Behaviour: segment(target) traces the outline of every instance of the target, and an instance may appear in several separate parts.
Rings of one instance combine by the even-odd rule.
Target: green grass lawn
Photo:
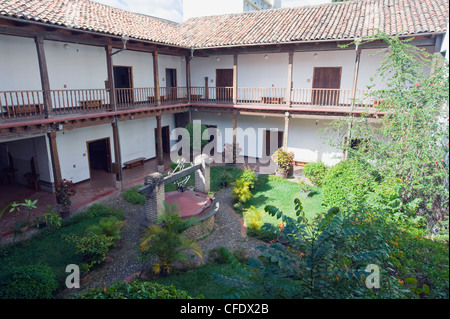
[[[303,205],[306,217],[310,219],[325,211],[322,205],[322,192],[320,188],[316,187],[311,187],[313,191],[311,193],[308,197],[304,197],[300,196],[299,187],[297,183],[284,179],[269,175],[259,175],[252,197],[244,204],[244,208],[249,208],[250,206],[254,206],[259,210],[264,210],[265,205],[271,205],[276,207],[282,211],[286,215],[295,218],[295,206],[294,202],[295,198],[299,198]],[[281,222],[274,217],[265,214],[262,221],[276,225]]]

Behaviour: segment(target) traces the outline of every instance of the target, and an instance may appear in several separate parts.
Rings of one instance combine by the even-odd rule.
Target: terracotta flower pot
[[[62,218],[64,219],[69,217],[70,215],[70,206],[62,204],[56,204],[55,211],[59,213],[61,217]]]
[[[276,170],[275,175],[280,177],[287,178],[288,173],[286,172],[281,172],[277,171]]]

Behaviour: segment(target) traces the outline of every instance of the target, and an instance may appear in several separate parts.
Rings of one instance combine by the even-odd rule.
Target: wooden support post
[[[355,103],[356,93],[357,89],[357,85],[359,73],[360,58],[361,52],[361,48],[360,48],[358,43],[356,43],[355,54],[355,63],[353,79],[352,90],[352,97],[351,106],[354,107]]]
[[[153,68],[154,80],[155,94],[155,98],[156,104],[159,106],[161,104],[160,93],[159,77],[158,62],[158,52],[156,51],[152,53],[153,57]]]
[[[288,107],[291,107],[291,99],[293,83],[293,62],[294,52],[292,51],[289,52],[288,65],[288,79],[287,86],[286,99],[286,103]]]
[[[208,101],[209,99],[209,78],[207,77],[205,77],[205,100]]]
[[[191,69],[190,64],[191,58],[190,56],[186,56],[185,61],[186,59],[186,78],[187,96],[187,102],[190,103],[191,101]]]
[[[112,123],[114,149],[114,151],[116,163],[115,173],[116,177],[116,188],[122,190],[123,190],[124,187],[123,182],[123,174],[122,167],[121,150],[120,145],[118,121],[117,117],[115,117]]]
[[[286,152],[288,147],[289,129],[289,122],[290,116],[289,112],[285,112],[285,122],[284,129],[283,144],[283,148]]]
[[[233,163],[236,163],[237,156],[236,152],[237,148],[237,111],[234,111],[232,116],[233,134],[232,145],[233,143]]]
[[[46,118],[52,118],[52,112],[53,108],[52,103],[50,91],[50,87],[47,67],[44,46],[44,40],[42,36],[38,36],[34,38],[36,46],[40,73],[41,84],[43,92],[44,114]]]
[[[157,147],[156,151],[157,155],[158,171],[158,172],[163,173],[164,169],[163,151],[162,138],[162,129],[161,120],[162,116],[160,114],[156,116],[157,124]]]
[[[237,105],[237,97],[238,91],[237,93],[238,85],[238,55],[239,54],[235,53],[233,55],[233,96],[232,94],[233,100],[233,104]]]
[[[107,67],[107,75],[108,77],[106,83],[105,81],[105,86],[108,91],[109,95],[110,103],[110,109],[116,111],[117,109],[115,94],[114,83],[113,71],[112,56],[112,46],[110,45],[106,45],[108,46],[105,46],[106,55]]]
[[[60,182],[62,181],[62,178],[60,165],[58,151],[56,140],[56,131],[52,131],[48,133],[47,134],[49,141],[49,143],[51,159],[51,163],[54,181],[55,186]]]

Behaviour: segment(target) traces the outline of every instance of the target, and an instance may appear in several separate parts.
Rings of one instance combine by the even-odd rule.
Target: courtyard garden
[[[211,195],[220,205],[215,217],[213,231],[200,238],[190,238],[184,231],[197,224],[194,219],[181,219],[175,206],[167,205],[158,223],[147,227],[142,223],[145,197],[137,191],[143,185],[133,187],[89,208],[84,212],[58,222],[50,223],[31,238],[0,246],[0,298],[132,298],[215,298],[360,299],[449,299],[448,164],[448,107],[441,107],[448,98],[448,63],[443,67],[434,66],[430,75],[424,75],[419,71],[432,63],[425,52],[413,48],[397,39],[381,37],[389,44],[392,54],[380,70],[389,88],[376,91],[378,101],[383,98],[380,108],[388,107],[390,113],[375,127],[365,118],[347,118],[332,124],[350,129],[352,142],[345,145],[346,158],[331,167],[319,161],[305,165],[301,176],[287,177],[293,154],[280,148],[273,159],[278,165],[277,175],[257,174],[257,170],[251,167],[211,166]],[[67,289],[67,265],[79,265],[81,278],[81,289]],[[195,186],[193,173],[187,181],[186,187]],[[168,183],[164,191],[175,191],[177,186]],[[23,206],[30,209],[38,203],[25,202]]]

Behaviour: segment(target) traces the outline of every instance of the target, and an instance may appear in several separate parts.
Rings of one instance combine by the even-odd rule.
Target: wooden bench
[[[87,100],[85,101],[81,101],[82,107],[84,109],[101,108],[102,104],[102,100]]]
[[[30,115],[43,114],[43,104],[28,104],[26,105],[22,105],[8,106],[6,109],[8,116],[18,116],[16,115],[23,116]]]
[[[145,159],[144,157],[140,157],[140,158],[135,159],[122,163],[125,165],[127,169],[130,169],[136,166],[143,165],[144,165],[144,161]]]
[[[283,98],[281,96],[280,98],[276,97],[261,97],[261,102],[264,104],[284,104]]]

